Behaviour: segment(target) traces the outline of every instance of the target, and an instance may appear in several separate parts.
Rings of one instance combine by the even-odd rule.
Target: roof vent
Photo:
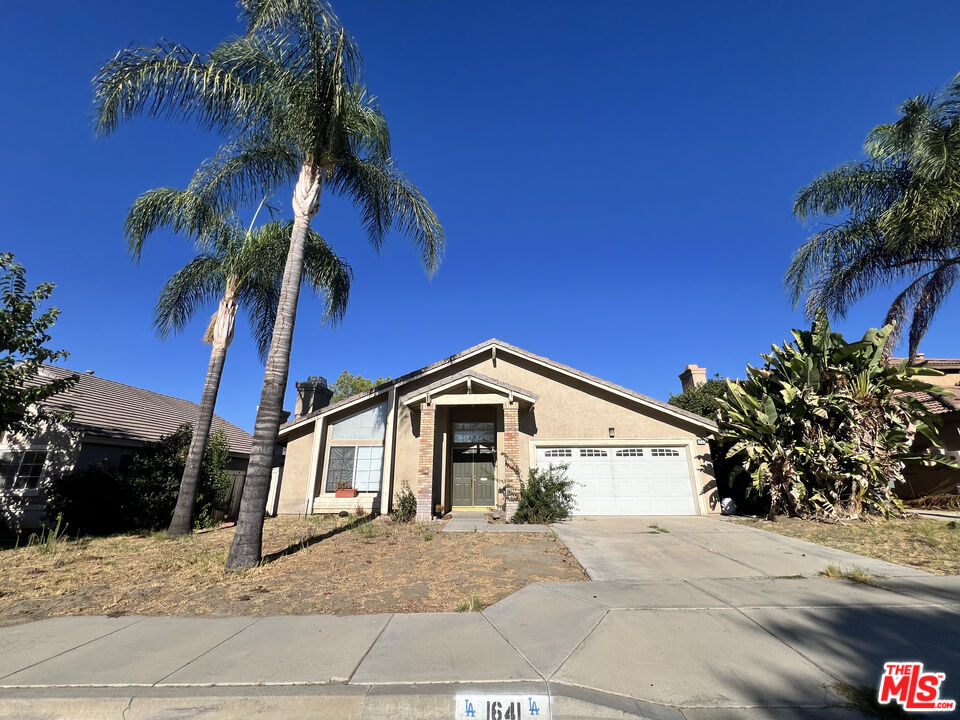
[[[86,376],[87,375],[92,376],[95,374],[95,371],[91,369],[89,369],[85,371]]]

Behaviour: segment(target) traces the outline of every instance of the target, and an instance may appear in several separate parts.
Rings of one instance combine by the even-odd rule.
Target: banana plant
[[[728,457],[736,459],[751,478],[753,491],[770,499],[770,514],[829,519],[875,514],[899,514],[903,508],[894,491],[903,480],[904,465],[912,460],[952,464],[934,451],[939,445],[939,421],[913,393],[945,393],[918,376],[942,374],[935,370],[911,365],[906,360],[895,366],[888,364],[884,351],[895,330],[892,325],[870,330],[859,341],[849,342],[831,329],[825,311],[818,311],[810,330],[793,330],[793,342],[773,346],[761,367],[747,366],[747,380],[728,384],[729,393],[719,403],[718,421],[721,441],[729,445]],[[933,448],[922,453],[911,450],[918,433],[928,438]]]

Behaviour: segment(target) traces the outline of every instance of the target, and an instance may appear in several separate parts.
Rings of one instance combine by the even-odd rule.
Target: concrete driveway
[[[886,577],[929,576],[925,572],[710,517],[645,516],[623,517],[586,517],[572,519],[552,526],[594,581],[619,580],[730,578],[804,576],[816,576],[829,565],[861,568]]]

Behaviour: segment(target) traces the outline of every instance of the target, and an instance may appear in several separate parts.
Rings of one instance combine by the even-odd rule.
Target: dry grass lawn
[[[737,521],[765,530],[876,558],[942,575],[960,575],[960,523],[926,519],[909,516],[901,519],[866,519],[833,524],[792,518],[782,518],[772,521],[743,518]]]
[[[552,535],[525,533],[438,533],[439,525],[394,525],[387,517],[360,524],[355,518],[279,518],[266,520],[264,539],[265,563],[241,574],[224,573],[223,566],[234,531],[230,527],[172,540],[160,533],[62,541],[50,547],[37,546],[0,550],[0,625],[10,625],[60,615],[103,614],[198,615],[359,614],[363,613],[449,611],[488,605],[536,581],[579,581],[589,579],[565,546]]]

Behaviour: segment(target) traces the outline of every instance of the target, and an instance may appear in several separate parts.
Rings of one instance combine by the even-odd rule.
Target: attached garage
[[[541,447],[537,449],[537,463],[539,467],[564,464],[568,466],[567,474],[576,483],[577,515],[696,515],[697,511],[686,446],[625,446],[621,447]]]

